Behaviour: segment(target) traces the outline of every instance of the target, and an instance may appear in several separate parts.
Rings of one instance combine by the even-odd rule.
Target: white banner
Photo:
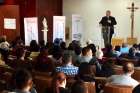
[[[4,18],[4,29],[16,29],[16,19],[14,18]]]
[[[54,16],[53,19],[53,41],[57,38],[59,38],[63,40],[64,42],[65,40],[65,20],[66,20],[65,16]]]
[[[81,16],[79,15],[72,15],[72,40],[76,40],[79,41],[82,39],[83,25],[83,20]]]
[[[25,45],[27,45],[27,46],[31,44],[29,43],[33,40],[36,40],[38,43],[38,18],[36,17],[32,17],[28,18],[24,18],[24,22],[25,36]]]

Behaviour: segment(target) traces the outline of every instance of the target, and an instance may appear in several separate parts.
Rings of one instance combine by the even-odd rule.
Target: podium
[[[129,37],[127,39],[127,44],[130,45],[137,44],[137,38],[133,38]]]
[[[117,46],[117,45],[121,46],[124,42],[124,39],[122,38],[112,38],[112,46]]]

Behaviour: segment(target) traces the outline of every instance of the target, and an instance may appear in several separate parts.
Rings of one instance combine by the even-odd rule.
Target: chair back
[[[132,93],[132,88],[133,90],[132,86],[120,85],[111,84],[107,84],[104,88],[104,93]]]
[[[95,83],[93,82],[84,82],[84,84],[87,89],[87,93],[96,93]]]
[[[132,78],[137,79],[135,80],[140,81],[140,68],[138,66],[137,69],[136,67],[132,76]]]
[[[35,75],[34,80],[35,87],[38,93],[43,93],[47,90],[46,89],[51,87],[51,84],[52,78],[44,77],[40,76],[36,76]]]

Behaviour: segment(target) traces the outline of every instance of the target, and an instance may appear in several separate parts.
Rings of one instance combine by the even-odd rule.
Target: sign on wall
[[[4,29],[16,29],[16,19],[14,18],[4,18]]]
[[[80,41],[82,37],[83,27],[82,29],[83,25],[83,20],[81,16],[79,15],[72,15],[72,40],[75,40]]]
[[[24,30],[25,34],[25,45],[27,45],[27,46],[31,44],[29,43],[33,40],[36,40],[38,43],[38,18],[36,17],[33,17],[29,18],[24,18],[24,26],[25,32]]]
[[[59,38],[63,40],[64,42],[65,40],[65,20],[66,20],[65,16],[54,16],[53,19],[53,41],[57,38]]]

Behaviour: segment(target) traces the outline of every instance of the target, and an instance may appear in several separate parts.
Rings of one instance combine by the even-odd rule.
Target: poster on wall
[[[72,17],[72,40],[75,40],[80,41],[82,38],[83,27],[82,29],[83,26],[83,20],[81,16],[79,15],[77,15],[73,14]]]
[[[25,32],[24,30],[25,34],[25,45],[28,46],[29,46],[31,41],[34,40],[36,40],[38,43],[38,18],[36,17],[32,17],[30,18],[24,18],[24,28]]]
[[[53,42],[56,38],[63,39],[61,40],[65,41],[65,23],[66,19],[65,16],[54,16],[53,19]]]
[[[4,29],[16,29],[16,19],[14,18],[4,18]]]

